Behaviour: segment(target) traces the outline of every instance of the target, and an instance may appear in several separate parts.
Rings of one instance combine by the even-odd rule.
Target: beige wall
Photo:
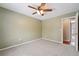
[[[74,12],[67,14],[56,17],[50,19],[44,20],[42,22],[38,20],[24,15],[11,11],[8,10],[3,8],[0,8],[0,48],[8,47],[14,45],[15,45],[19,43],[28,42],[26,41],[38,39],[42,37],[43,38],[48,38],[49,40],[58,41],[56,42],[61,42],[61,18],[72,16],[76,15],[75,14],[75,12]]]
[[[8,47],[14,45],[19,44],[17,43],[21,43],[31,40],[33,40],[41,38],[42,31],[41,22],[41,21],[35,19],[21,14],[14,12],[8,10],[3,8],[0,8],[0,48]]]
[[[61,19],[67,17],[73,16],[77,13],[75,12],[71,12],[73,13],[70,13],[63,15],[52,18],[45,20],[42,21],[42,37],[52,41],[58,42],[62,42],[61,35],[61,27],[62,29],[61,23]]]

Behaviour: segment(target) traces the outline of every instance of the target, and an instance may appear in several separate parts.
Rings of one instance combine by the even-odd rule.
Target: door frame
[[[61,41],[63,45],[63,20],[66,19],[74,18],[76,16],[72,16],[70,17],[62,18],[61,21]],[[70,35],[69,38],[70,40]],[[70,28],[69,29],[70,31]],[[69,31],[69,33],[70,33],[70,32]]]
[[[68,17],[64,18],[61,18],[61,41],[63,45],[63,20],[65,19],[69,19],[75,17],[76,19],[77,24],[76,22],[77,30],[78,28],[78,11],[75,16]],[[76,45],[75,48],[77,52],[78,50],[78,39],[77,40],[76,38],[75,45]],[[78,29],[77,31],[77,33],[78,33]],[[78,36],[77,34],[77,39],[78,37]]]
[[[63,45],[63,23],[65,19],[69,19],[74,17],[73,15],[72,17],[68,17],[64,18],[61,19],[61,36],[62,40],[61,41]],[[69,33],[70,35],[70,25],[69,27]],[[70,40],[70,36],[69,35],[69,40]],[[70,21],[69,20],[69,22],[70,22]]]

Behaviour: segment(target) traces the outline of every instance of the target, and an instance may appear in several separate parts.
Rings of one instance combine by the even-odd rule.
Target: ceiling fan
[[[36,8],[32,6],[28,5],[28,7],[33,9],[37,11],[31,14],[33,15],[37,13],[43,16],[44,16],[45,11],[46,12],[50,12],[54,9],[49,9],[46,5],[46,3],[41,3],[41,5]]]

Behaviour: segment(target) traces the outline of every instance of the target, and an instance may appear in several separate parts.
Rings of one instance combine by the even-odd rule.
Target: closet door
[[[75,48],[76,46],[76,51],[78,51],[78,43],[79,45],[78,41],[79,43],[78,36],[79,36],[78,33],[78,11],[76,14],[76,27],[75,28],[76,32],[75,33],[76,39],[75,46],[76,44]]]
[[[76,21],[75,23],[76,19],[71,19],[71,31],[70,29],[71,35],[70,34],[71,38],[71,45],[75,47],[76,45],[75,46],[76,42]]]

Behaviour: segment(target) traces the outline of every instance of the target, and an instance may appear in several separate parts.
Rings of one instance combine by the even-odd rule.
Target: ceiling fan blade
[[[45,3],[41,3],[41,6],[45,6],[47,4]]]
[[[37,8],[31,6],[27,6],[33,9],[37,10]]]
[[[52,9],[46,9],[43,11],[52,11]]]
[[[38,12],[34,12],[34,13],[31,14],[33,15],[37,13]]]

